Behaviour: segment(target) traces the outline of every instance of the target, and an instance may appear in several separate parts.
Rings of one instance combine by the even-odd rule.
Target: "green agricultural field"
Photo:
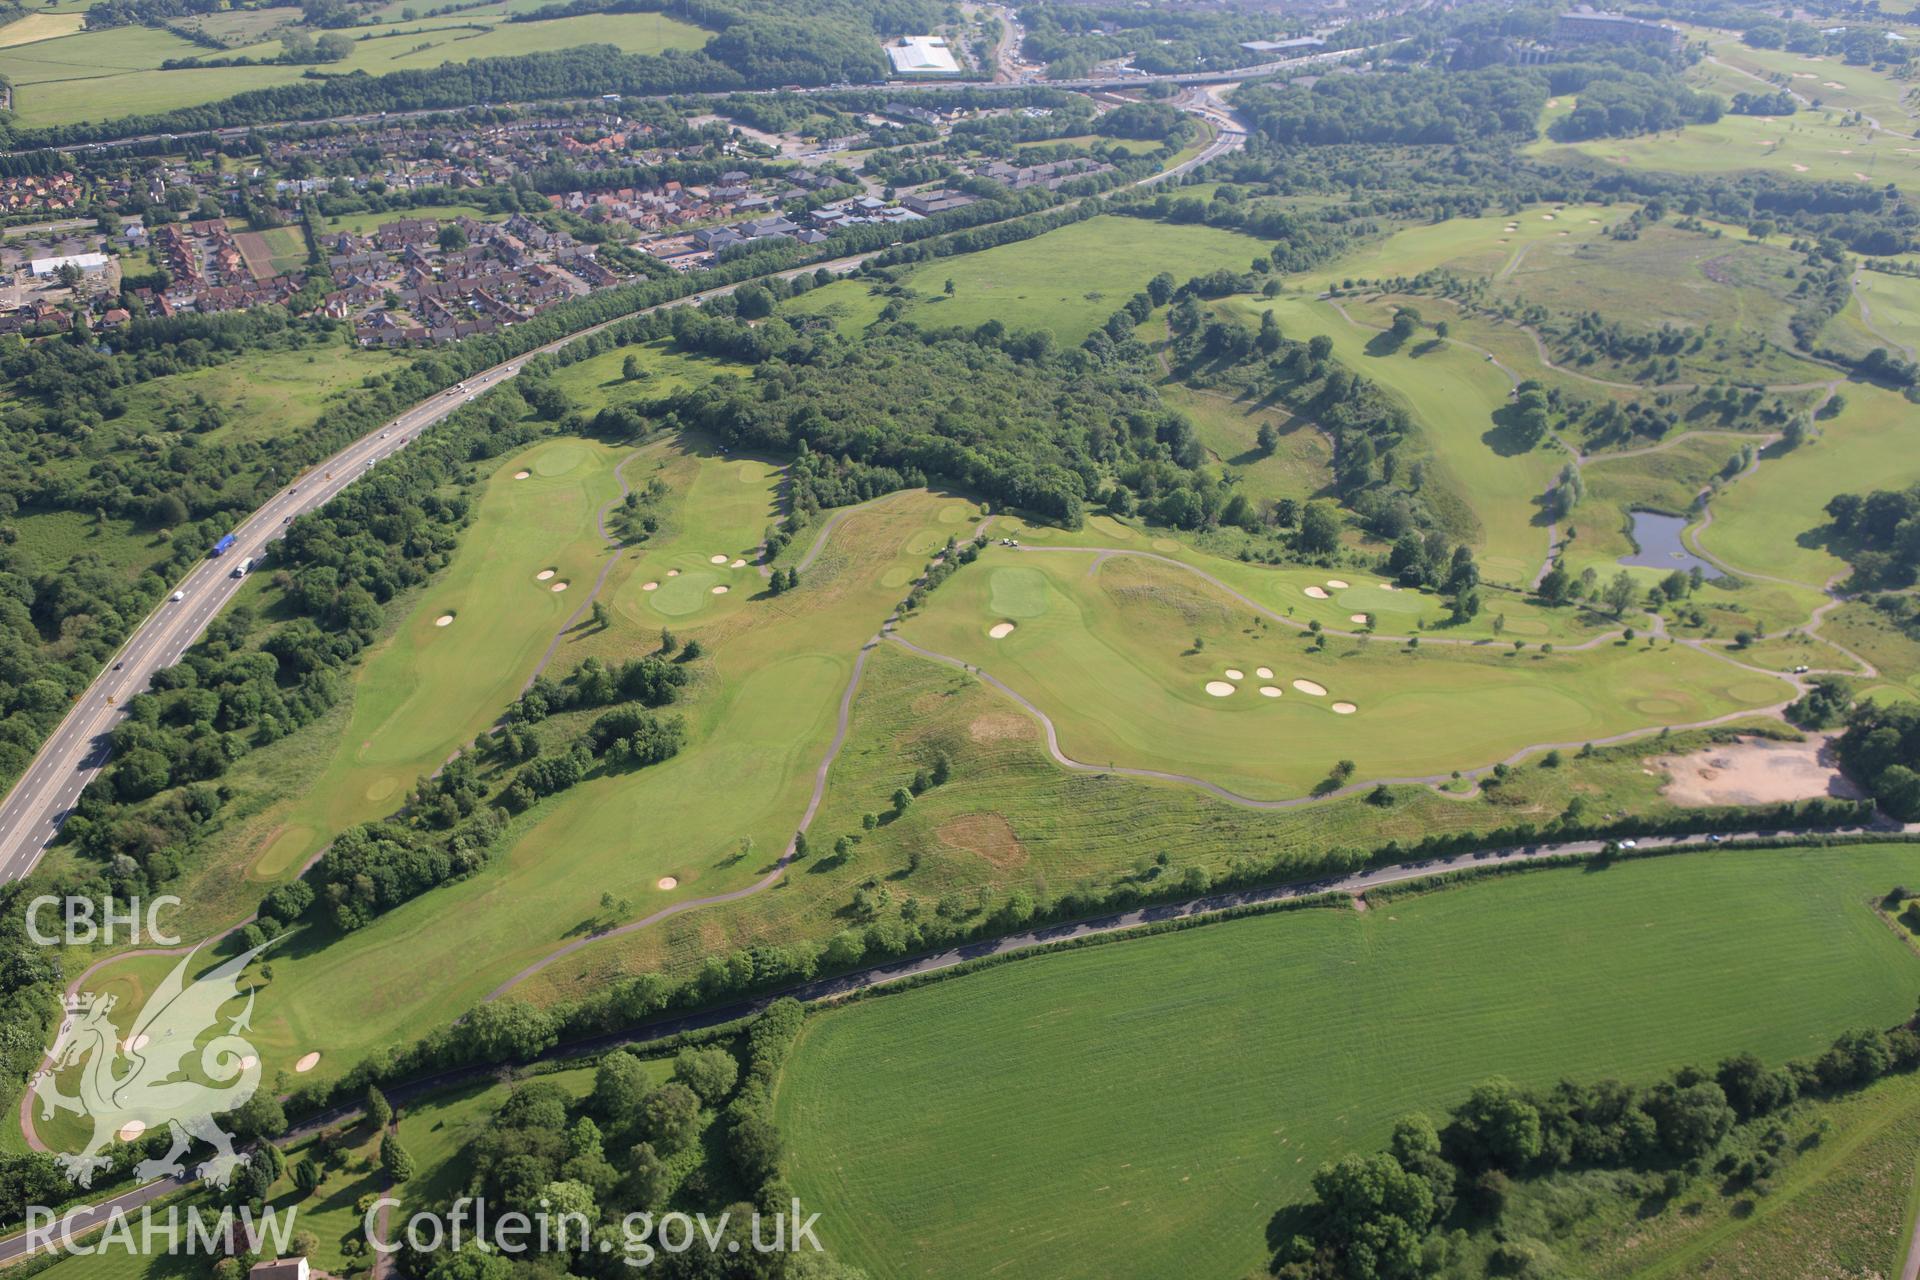
[[[164,60],[222,57],[169,32],[142,26],[123,26],[0,48],[0,74],[15,86],[14,111],[21,125],[57,125],[194,106],[250,90],[298,82],[310,67],[274,64],[236,67],[158,70]],[[409,25],[395,32],[355,29],[354,51],[343,61],[329,66],[333,73],[365,72],[370,74],[603,43],[614,44],[628,53],[700,48],[712,33],[662,14],[634,13],[509,23],[501,11],[488,20],[475,12],[450,25],[425,28]],[[236,47],[231,53],[261,59],[279,56],[279,40]]]
[[[1373,331],[1349,323],[1332,303],[1289,296],[1273,300],[1232,300],[1227,306],[1256,321],[1261,310],[1273,310],[1284,334],[1299,341],[1319,332],[1333,338],[1335,358],[1398,397],[1423,427],[1435,489],[1453,497],[1451,503],[1432,500],[1455,536],[1475,543],[1486,579],[1511,584],[1530,584],[1548,553],[1547,525],[1539,504],[1565,458],[1546,448],[1520,453],[1507,446],[1494,416],[1506,404],[1513,384],[1499,368],[1465,348],[1412,343],[1397,351],[1380,355]]]
[[[42,12],[29,14],[0,27],[0,48],[10,48],[74,34],[82,29],[86,17],[81,13],[56,13]]]
[[[1678,1065],[1749,1049],[1771,1062],[1816,1051],[1848,1026],[1891,1023],[1910,1014],[1920,963],[1865,904],[1914,870],[1914,853],[1899,846],[1825,851],[1705,854],[1617,865],[1602,872],[1550,871],[1393,902],[1363,914],[1331,909],[1245,920],[1025,961],[813,1016],[788,1064],[776,1102],[792,1151],[790,1176],[803,1200],[844,1210],[823,1222],[822,1242],[846,1261],[898,1276],[1245,1274],[1264,1262],[1269,1217],[1304,1196],[1313,1170],[1347,1151],[1380,1147],[1395,1117],[1418,1107],[1437,1114],[1490,1074],[1545,1087],[1563,1075],[1647,1080]]]
[[[1275,624],[1250,626],[1251,610],[1189,573],[1139,557],[1096,558],[1075,552],[1009,553],[993,549],[982,559],[987,572],[959,576],[900,632],[916,645],[978,665],[1041,707],[1059,726],[1062,751],[1083,762],[1168,770],[1198,777],[1247,795],[1273,799],[1304,795],[1342,758],[1357,762],[1357,778],[1417,778],[1491,764],[1532,744],[1574,744],[1666,723],[1690,723],[1786,701],[1788,686],[1682,647],[1607,642],[1581,652],[1515,654],[1509,645],[1428,643],[1413,654],[1388,641],[1341,641],[1311,653],[1303,633]],[[995,639],[988,631],[1010,621],[1012,632]]]
[[[1181,281],[1220,268],[1243,272],[1268,246],[1250,237],[1205,226],[1184,226],[1116,216],[1099,216],[1029,239],[962,256],[937,259],[905,270],[900,281],[912,296],[904,316],[923,326],[972,328],[994,319],[1010,327],[1046,329],[1063,345],[1077,344],[1162,270]],[[855,332],[876,317],[888,299],[871,297],[866,284],[849,280],[815,290],[782,305],[785,313],[830,315],[844,332]],[[948,279],[956,284],[953,296],[944,294]]]
[[[1410,277],[1441,267],[1463,276],[1496,277],[1535,246],[1568,239],[1582,245],[1599,241],[1608,227],[1627,218],[1631,207],[1571,204],[1530,206],[1510,217],[1502,213],[1478,218],[1464,217],[1406,227],[1364,244],[1330,266],[1288,279],[1289,286],[1315,293],[1354,278],[1373,280],[1405,276]]]
[[[377,75],[396,70],[431,68],[449,62],[520,55],[594,44],[611,44],[628,53],[658,53],[673,49],[690,50],[703,46],[712,33],[659,13],[600,14],[532,22],[483,22],[461,13],[453,24],[441,29],[420,28],[409,24],[390,34],[376,29],[372,38],[357,41],[354,52],[337,68]]]
[[[1711,383],[1726,379],[1729,361],[1738,365],[1743,381],[1795,384],[1826,380],[1833,371],[1796,355],[1786,323],[1798,260],[1779,243],[1756,242],[1734,227],[1689,232],[1670,225],[1645,228],[1634,240],[1615,241],[1607,231],[1623,217],[1619,207],[1543,204],[1512,214],[1412,226],[1362,246],[1327,268],[1305,274],[1295,282],[1309,294],[1362,281],[1378,282],[1438,270],[1487,281],[1487,303],[1498,306],[1539,306],[1564,317],[1595,312],[1630,329],[1652,330],[1668,324],[1714,331],[1701,349],[1677,356],[1683,377]],[[1586,362],[1551,378],[1588,400],[1614,394],[1622,389],[1594,379],[1635,382],[1642,372],[1585,356]],[[1530,339],[1491,344],[1504,362],[1535,377],[1539,359]],[[1449,302],[1415,299],[1429,320],[1461,318]]]
[[[367,375],[391,369],[405,357],[345,344],[247,353],[224,363],[148,381],[127,390],[128,411],[120,423],[132,435],[165,429],[170,413],[176,409],[191,415],[200,399],[217,406],[225,417],[222,425],[194,437],[203,443],[246,443],[304,430],[318,420],[329,402],[358,388]]]

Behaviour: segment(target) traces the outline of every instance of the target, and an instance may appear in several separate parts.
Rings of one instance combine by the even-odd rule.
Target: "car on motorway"
[[[170,597],[171,602],[179,602],[184,600],[184,591],[175,590]]]

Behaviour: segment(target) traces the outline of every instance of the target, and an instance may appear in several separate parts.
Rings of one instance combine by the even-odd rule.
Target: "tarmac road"
[[[176,663],[244,584],[238,566],[250,558],[257,563],[294,517],[319,509],[355,480],[474,396],[515,376],[530,356],[556,350],[617,320],[586,328],[486,370],[418,404],[319,463],[277,493],[233,531],[235,543],[224,555],[203,560],[175,585],[177,589],[136,628],[109,665],[79,697],[0,805],[0,883],[22,879],[35,868],[84,789],[104,768],[110,752],[110,735],[129,699],[145,689],[154,672]],[[736,290],[745,280],[663,303],[637,313],[693,304]],[[843,274],[873,255],[863,254],[779,273],[784,276],[822,269]]]

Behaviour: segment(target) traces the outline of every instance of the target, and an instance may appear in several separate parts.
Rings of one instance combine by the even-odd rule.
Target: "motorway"
[[[244,584],[238,567],[249,558],[257,563],[295,517],[318,510],[352,482],[474,396],[515,376],[527,358],[556,350],[630,315],[580,330],[482,372],[414,406],[318,464],[276,494],[233,531],[235,543],[223,556],[203,560],[175,585],[176,590],[137,627],[107,667],[79,697],[0,805],[0,884],[28,876],[56,836],[82,790],[103,770],[110,752],[110,735],[129,699],[145,689],[154,672],[176,663]],[[825,269],[836,274],[850,271],[875,254],[867,253],[776,273],[784,278]],[[747,280],[667,301],[634,314],[699,303],[732,292]]]
[[[828,95],[883,88],[891,93],[967,90],[987,92],[1050,89],[1079,92],[1136,90],[1158,83],[1177,87],[1228,86],[1250,79],[1302,71],[1371,55],[1379,45],[1330,50],[1223,71],[1168,74],[1109,75],[1068,80],[1051,80],[1035,75],[999,81],[940,80],[928,81],[890,81],[880,85],[838,84],[798,88],[736,91],[743,96],[767,96],[789,93]],[[205,137],[227,140],[247,137],[253,133],[307,125],[381,125],[413,119],[457,116],[471,107],[448,107],[389,112],[378,112],[317,119],[293,119],[173,133],[161,133],[67,145],[60,149],[70,152],[92,152]],[[734,94],[682,93],[663,95],[626,95],[624,102],[676,101],[688,98],[718,98]],[[483,104],[485,108],[544,107],[566,102],[580,103],[592,100],[576,98]],[[622,103],[601,103],[610,110],[621,108]]]

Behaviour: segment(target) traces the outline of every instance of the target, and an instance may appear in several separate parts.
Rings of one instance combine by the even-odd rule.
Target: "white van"
[[[231,575],[234,578],[241,578],[250,570],[254,563],[253,557],[243,558],[234,568]]]

